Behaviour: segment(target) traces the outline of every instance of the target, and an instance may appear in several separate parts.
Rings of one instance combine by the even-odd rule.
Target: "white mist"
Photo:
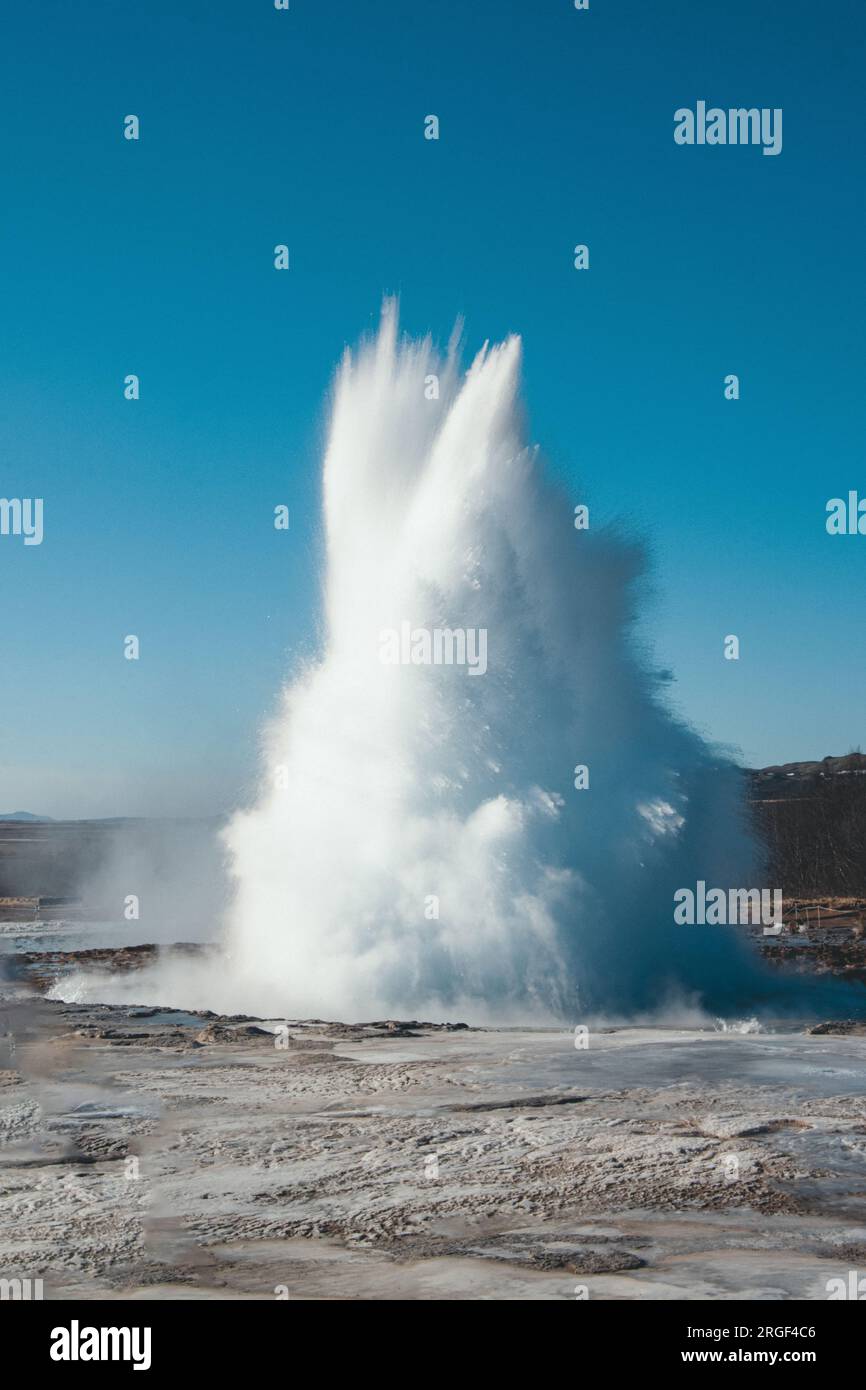
[[[279,716],[266,733],[261,790],[255,806],[234,818],[226,835],[235,882],[227,937],[232,969],[221,991],[224,1005],[267,1015],[367,1018],[385,1015],[514,1019],[653,1006],[665,995],[723,994],[743,972],[737,938],[706,927],[703,941],[673,926],[672,892],[688,869],[719,882],[746,882],[751,853],[737,816],[733,784],[697,738],[676,723],[656,699],[656,679],[640,663],[630,642],[631,586],[641,565],[633,547],[608,534],[574,530],[571,503],[548,483],[536,452],[525,445],[518,396],[521,344],[516,337],[479,353],[467,374],[460,371],[455,343],[441,362],[429,343],[399,342],[395,306],[386,304],[378,338],[343,360],[336,380],[323,480],[326,549],[323,652],[318,662],[289,681]],[[474,680],[461,665],[382,664],[380,634],[411,628],[485,630],[486,671]],[[571,775],[576,762],[590,767],[590,789],[575,791]],[[431,376],[439,378],[439,399],[426,398]]]
[[[728,889],[759,882],[742,800],[741,775],[674,718],[629,632],[642,559],[635,545],[604,528],[575,529],[573,504],[550,483],[537,452],[525,444],[519,398],[520,340],[484,347],[464,374],[455,341],[442,361],[429,342],[399,342],[395,306],[388,303],[377,338],[343,360],[335,382],[323,480],[325,555],[321,657],[291,678],[263,741],[261,784],[254,806],[234,817],[224,835],[233,884],[225,928],[226,962],[161,966],[111,981],[81,975],[59,986],[66,998],[157,1003],[283,1018],[371,1019],[392,1016],[494,1023],[684,1015],[778,1005],[787,987],[758,969],[736,926],[681,927],[674,920],[674,892],[700,879]],[[453,661],[381,660],[382,633],[417,633],[485,633],[484,674]],[[589,788],[575,788],[576,765],[589,768]]]

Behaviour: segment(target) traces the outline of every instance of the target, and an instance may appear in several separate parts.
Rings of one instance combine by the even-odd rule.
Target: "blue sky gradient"
[[[826,499],[865,487],[864,440],[864,144],[862,97],[866,11],[853,0],[732,0],[724,6],[595,1],[582,13],[568,0],[370,0],[296,0],[282,13],[267,0],[97,0],[75,7],[58,2],[16,8],[4,24],[0,113],[4,182],[0,434],[3,496],[45,498],[45,541],[37,548],[0,536],[3,613],[0,807],[62,816],[220,814],[248,794],[260,727],[293,660],[316,649],[319,566],[318,468],[329,383],[343,347],[376,324],[383,293],[399,294],[403,328],[445,340],[463,314],[467,351],[513,330],[524,336],[526,401],[533,438],[596,524],[617,521],[645,539],[653,562],[638,633],[676,678],[672,699],[685,717],[753,765],[844,752],[864,739],[866,537],[827,536]],[[674,145],[673,112],[696,103],[783,108],[784,151]],[[292,253],[289,273],[273,270],[273,246],[284,241]],[[723,636],[740,636],[740,662],[722,660]],[[291,531],[273,530],[273,506],[290,505]],[[591,270],[573,270],[572,247],[590,245]],[[123,660],[122,638],[140,635],[141,661]],[[125,114],[141,116],[141,140],[123,140]],[[140,375],[141,401],[124,401],[123,378]],[[740,375],[741,400],[724,401],[723,377]],[[440,116],[441,140],[423,140],[426,114]]]

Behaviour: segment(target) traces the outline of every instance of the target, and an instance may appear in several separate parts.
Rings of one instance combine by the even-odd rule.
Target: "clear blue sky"
[[[582,13],[568,0],[293,0],[286,14],[266,0],[49,0],[6,15],[0,64],[3,187],[0,433],[3,495],[45,498],[45,542],[38,548],[0,537],[3,607],[0,811],[23,808],[54,815],[219,813],[246,792],[254,769],[258,727],[295,652],[310,652],[316,637],[318,463],[325,391],[342,348],[375,322],[383,292],[400,293],[404,328],[444,339],[463,313],[468,347],[516,329],[525,340],[525,390],[533,436],[597,521],[620,519],[646,538],[653,555],[653,592],[640,625],[660,664],[676,672],[676,704],[698,727],[754,764],[842,752],[864,739],[866,537],[827,537],[825,500],[866,484],[864,461],[864,6],[856,0],[731,0],[717,7],[688,0],[596,0]],[[784,108],[784,149],[772,159],[751,148],[680,148],[673,143],[673,112],[696,103]],[[280,275],[271,267],[274,244],[289,244],[293,269]],[[722,661],[722,637],[740,635],[740,663]],[[572,269],[574,243],[590,244],[591,271]],[[275,503],[291,506],[291,531],[272,530]],[[122,637],[140,635],[141,661],[122,660]],[[140,374],[141,401],[123,400],[123,376]],[[741,400],[723,400],[725,373],[741,376]],[[142,119],[138,144],[121,138],[126,114]],[[428,112],[441,119],[439,143],[422,139]]]

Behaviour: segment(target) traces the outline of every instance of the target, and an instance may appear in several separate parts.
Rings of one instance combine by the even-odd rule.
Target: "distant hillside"
[[[818,761],[798,762],[747,771],[748,793],[759,835],[766,846],[769,879],[788,896],[861,896],[866,894],[866,756],[859,751]]]
[[[119,920],[128,893],[141,897],[141,930],[147,930],[149,941],[194,939],[212,927],[228,895],[217,819],[118,819],[95,821],[0,820],[0,920],[27,920],[35,905],[24,900],[40,899],[40,914],[49,917],[77,915],[76,899],[90,920]]]
[[[17,811],[9,813],[0,813],[0,821],[32,822],[45,823],[51,822],[52,818],[44,816],[40,816],[26,811]]]
[[[843,756],[829,756],[819,761],[794,762],[749,770],[748,774],[751,784],[750,795],[753,800],[767,800],[775,797],[814,796],[824,784],[835,779],[866,777],[866,755],[856,750]]]

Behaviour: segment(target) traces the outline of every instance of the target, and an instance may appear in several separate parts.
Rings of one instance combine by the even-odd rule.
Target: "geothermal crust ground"
[[[860,1031],[771,1033],[627,1027],[590,1032],[584,1049],[567,1030],[487,1030],[390,1022],[362,1025],[229,1019],[130,1006],[75,1005],[41,998],[24,986],[7,993],[0,1049],[0,1265],[6,1277],[43,1278],[45,1298],[143,1298],[678,1299],[827,1299],[828,1282],[866,1265],[866,1038]]]

